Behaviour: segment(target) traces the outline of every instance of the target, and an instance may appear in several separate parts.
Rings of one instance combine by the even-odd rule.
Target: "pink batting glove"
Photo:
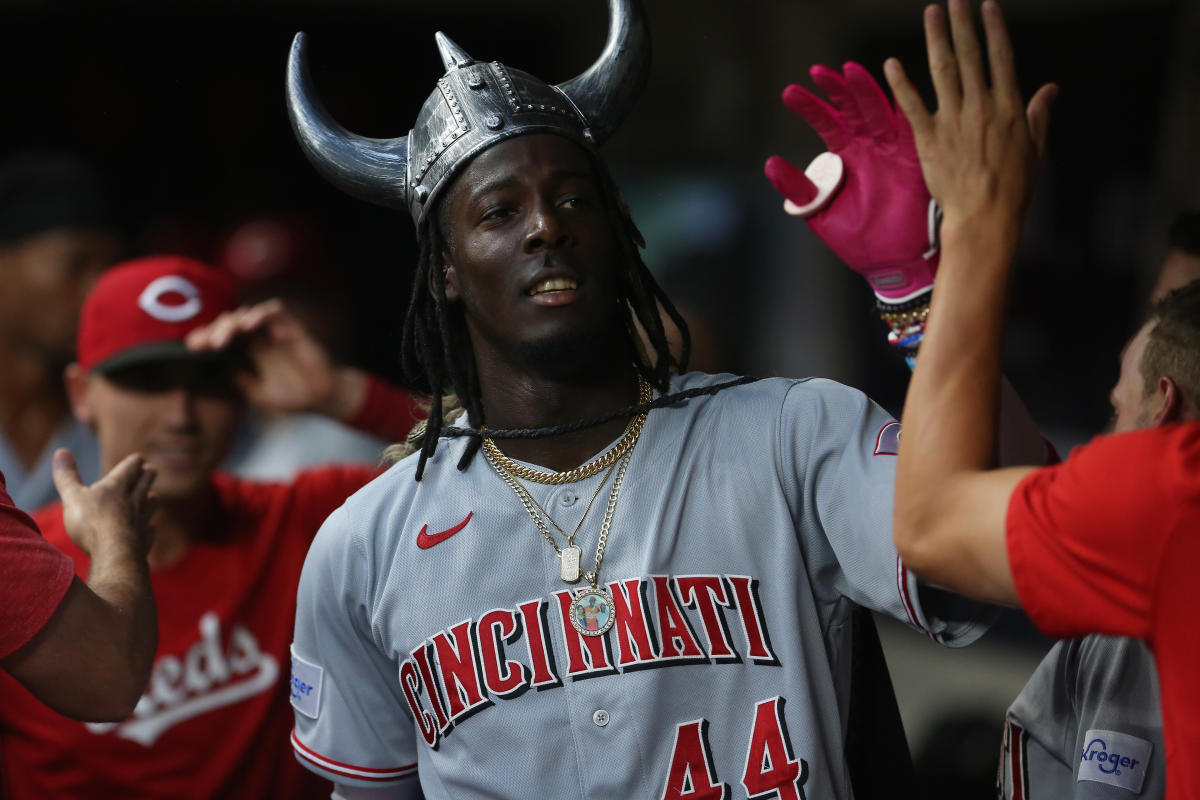
[[[783,102],[819,133],[829,152],[819,155],[804,173],[781,157],[773,156],[765,163],[764,172],[785,199],[785,211],[803,217],[811,229],[852,269],[865,277],[880,301],[892,304],[903,303],[931,287],[938,263],[937,210],[924,182],[911,130],[904,115],[894,110],[887,96],[865,68],[851,61],[844,65],[844,74],[817,64],[809,71],[815,83],[829,97],[829,104],[798,85],[790,85],[783,91]]]

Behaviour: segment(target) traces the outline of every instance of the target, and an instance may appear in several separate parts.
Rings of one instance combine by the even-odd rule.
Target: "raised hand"
[[[1058,90],[1052,83],[1042,87],[1025,108],[1018,86],[1010,41],[999,6],[992,0],[986,0],[981,7],[991,73],[989,84],[967,0],[949,0],[949,33],[945,12],[937,5],[925,9],[924,24],[929,64],[937,99],[937,112],[929,113],[898,60],[889,58],[884,71],[901,110],[910,122],[926,184],[946,215],[946,225],[971,225],[977,220],[1000,213],[1015,227],[1027,204],[1038,167],[1044,153],[1050,106]]]
[[[808,225],[850,267],[864,276],[883,303],[901,303],[930,288],[937,267],[936,226],[933,204],[925,185],[911,131],[903,115],[895,113],[886,95],[866,69],[852,62],[844,64],[844,74],[820,65],[809,71],[815,83],[829,99],[828,103],[798,85],[789,85],[783,92],[784,103],[817,131],[829,150],[812,162],[806,174],[777,155],[768,160],[763,171],[785,198],[785,211],[803,217]]]
[[[365,380],[358,371],[339,367],[332,362],[327,352],[286,308],[281,300],[273,299],[251,306],[244,306],[223,314],[208,324],[190,332],[185,343],[195,351],[216,350],[238,347],[248,358],[254,370],[238,373],[239,386],[249,402],[260,408],[273,411],[315,411],[339,418],[347,416],[358,407],[365,392]]]
[[[53,462],[53,478],[62,502],[64,528],[74,543],[90,556],[96,557],[97,551],[114,549],[143,560],[150,547],[152,534],[148,523],[157,505],[150,492],[155,476],[154,470],[137,454],[128,455],[102,478],[89,486],[82,484],[73,455],[65,449],[55,451]]]

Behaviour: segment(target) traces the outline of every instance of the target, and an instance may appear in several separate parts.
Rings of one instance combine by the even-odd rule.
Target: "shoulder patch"
[[[1112,785],[1125,789],[1135,794],[1140,794],[1153,746],[1150,741],[1130,735],[1113,731],[1094,729],[1086,732],[1076,781],[1090,781]]]
[[[290,687],[291,704],[296,711],[313,719],[318,718],[320,697],[323,677],[323,668],[307,661],[297,655],[293,647],[291,651],[291,661],[292,665]]]
[[[897,455],[901,430],[901,422],[893,421],[884,425],[878,433],[873,455]]]

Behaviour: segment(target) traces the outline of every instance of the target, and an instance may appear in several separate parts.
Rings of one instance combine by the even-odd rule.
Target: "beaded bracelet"
[[[932,288],[901,304],[890,304],[877,299],[876,306],[881,319],[889,326],[888,344],[903,351],[905,359],[910,369],[915,368],[917,353],[924,334],[929,313],[929,304]]]

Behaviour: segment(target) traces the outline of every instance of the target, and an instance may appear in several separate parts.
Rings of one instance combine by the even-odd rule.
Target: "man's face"
[[[1120,374],[1117,383],[1110,393],[1110,401],[1114,411],[1112,429],[1115,434],[1150,427],[1153,423],[1157,393],[1145,394],[1145,383],[1141,368],[1142,359],[1153,323],[1146,323],[1133,337],[1122,352]]]
[[[530,363],[582,356],[597,346],[611,346],[612,336],[621,334],[622,324],[616,299],[619,250],[604,208],[600,186],[591,161],[579,146],[551,134],[522,135],[493,147],[478,156],[454,182],[444,200],[442,219],[447,246],[445,279],[448,300],[461,303],[477,360],[498,357]]]
[[[80,308],[92,284],[101,272],[115,261],[119,253],[119,241],[115,234],[99,230],[83,229],[59,229],[32,236],[0,251],[0,334],[13,345],[33,350],[50,359],[68,363],[73,350]]]
[[[93,426],[100,444],[104,470],[108,470],[128,454],[138,452],[157,468],[154,491],[166,502],[192,497],[206,486],[211,471],[225,458],[244,407],[229,364],[223,361],[184,360],[154,362],[104,374],[94,372],[77,378],[79,385],[71,391],[77,417]]]

